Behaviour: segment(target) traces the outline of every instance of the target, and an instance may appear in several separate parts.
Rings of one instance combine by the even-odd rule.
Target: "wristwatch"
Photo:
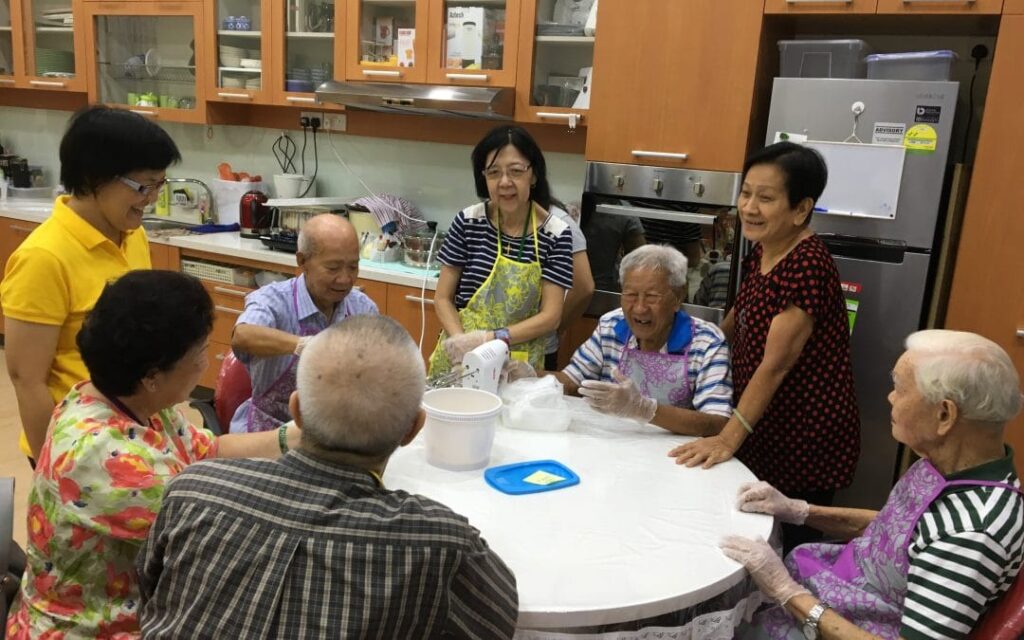
[[[508,328],[500,328],[494,330],[494,339],[501,340],[506,343],[506,345],[510,346],[510,333]]]
[[[808,640],[817,640],[819,637],[819,623],[822,616],[830,606],[823,602],[817,602],[810,610],[801,627],[804,637]]]

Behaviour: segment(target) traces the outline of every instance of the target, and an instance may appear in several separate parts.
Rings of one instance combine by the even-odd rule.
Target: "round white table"
[[[557,460],[581,477],[578,486],[527,495],[506,495],[487,485],[481,470],[462,472],[446,471],[426,463],[423,434],[393,455],[384,474],[385,486],[431,497],[467,517],[516,575],[519,597],[519,627],[537,629],[581,627],[639,620],[691,607],[736,585],[746,575],[742,566],[726,558],[716,546],[722,535],[770,536],[772,517],[738,512],[734,505],[739,484],[756,479],[742,463],[732,460],[708,470],[685,468],[666,455],[673,446],[691,440],[653,427],[623,421],[621,430],[590,429],[548,433],[498,428],[489,467],[545,458]]]

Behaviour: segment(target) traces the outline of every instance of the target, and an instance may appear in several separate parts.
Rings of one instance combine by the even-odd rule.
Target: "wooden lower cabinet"
[[[380,313],[385,315],[388,302],[388,284],[382,282],[360,278],[356,281],[356,286],[376,304]]]
[[[211,389],[215,388],[217,377],[224,359],[231,350],[230,344],[215,342],[211,340],[207,351],[208,366],[200,380],[198,385]]]
[[[877,14],[982,14],[999,15],[1003,8],[1003,0],[878,0]]]
[[[434,291],[428,290],[422,293],[419,288],[392,284],[387,284],[387,310],[382,312],[393,318],[407,330],[415,341],[419,342],[422,328],[422,340],[421,351],[425,360],[429,358],[436,345],[438,336],[441,330],[441,325],[434,310]]]
[[[11,218],[0,217],[0,283],[2,281],[7,261],[16,249],[39,224]],[[3,317],[0,312],[0,336],[4,330]]]
[[[875,14],[878,0],[826,0],[814,1],[804,0],[800,1],[788,0],[766,0],[763,11],[767,14]]]

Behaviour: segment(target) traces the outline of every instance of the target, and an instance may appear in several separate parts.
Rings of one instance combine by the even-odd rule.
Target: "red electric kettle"
[[[246,238],[258,238],[260,234],[271,226],[271,209],[265,205],[268,199],[266,194],[252,189],[241,196],[240,203],[240,213],[239,217],[241,230],[240,235]]]

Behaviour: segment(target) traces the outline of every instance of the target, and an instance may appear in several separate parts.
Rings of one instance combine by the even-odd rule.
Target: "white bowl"
[[[261,59],[245,58],[241,58],[239,62],[239,66],[243,68],[260,69],[261,67]]]
[[[274,174],[273,179],[278,198],[316,197],[316,184],[309,185],[313,180],[312,176],[307,176],[300,174]]]
[[[220,58],[221,66],[226,67],[239,68],[241,59],[236,57],[224,56],[222,55]]]
[[[245,82],[242,78],[229,76],[222,77],[222,87],[229,88],[242,88],[245,86]]]

